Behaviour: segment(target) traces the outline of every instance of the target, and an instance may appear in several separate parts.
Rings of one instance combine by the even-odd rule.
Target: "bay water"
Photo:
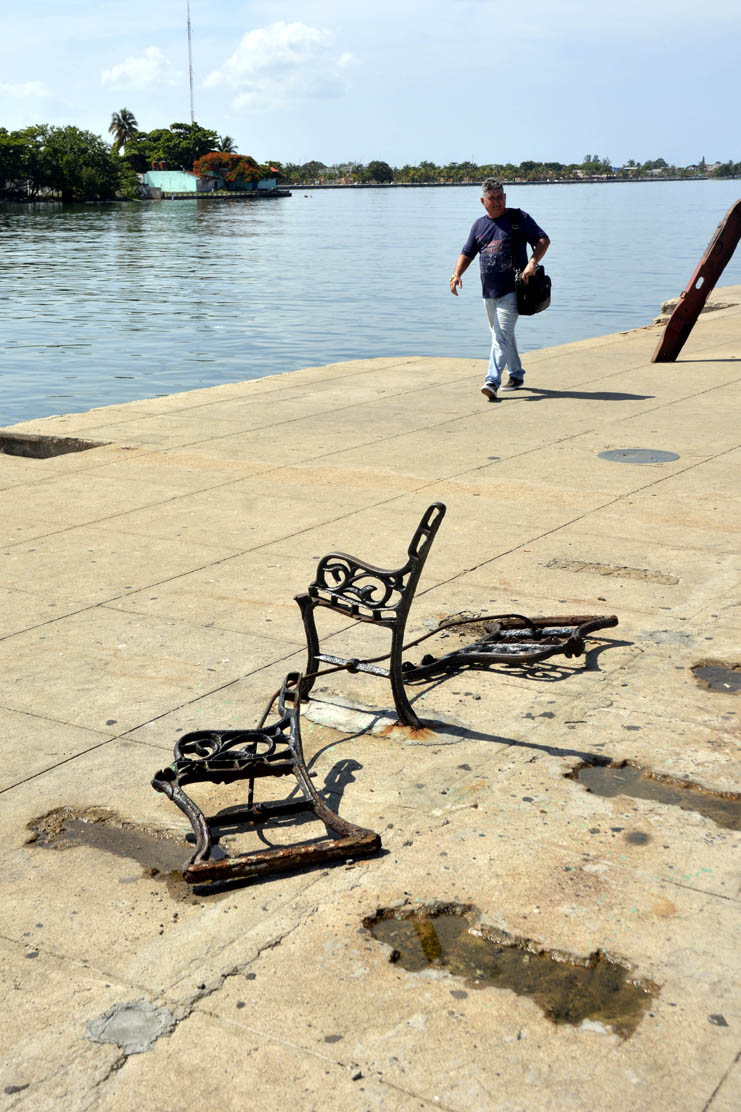
[[[483,213],[477,187],[293,190],[291,198],[249,202],[175,201],[64,207],[54,204],[0,205],[0,425],[155,396],[351,359],[411,355],[486,358],[489,342],[476,261],[465,276],[462,295],[452,298],[447,282],[471,223]],[[553,281],[552,307],[546,312],[518,323],[520,352],[647,325],[658,313],[662,300],[680,294],[724,214],[739,197],[739,181],[707,181],[507,186],[508,204],[530,212],[553,240],[545,265]],[[720,285],[741,284],[741,249],[724,271]]]

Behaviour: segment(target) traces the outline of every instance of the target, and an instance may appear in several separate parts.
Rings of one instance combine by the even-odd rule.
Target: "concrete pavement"
[[[489,405],[479,392],[483,361],[427,358],[371,359],[24,423],[2,435],[81,438],[98,446],[45,459],[0,453],[2,729],[0,1107],[20,1111],[209,1108],[529,1110],[553,1101],[563,1110],[736,1110],[741,1100],[737,833],[693,811],[647,799],[593,794],[567,775],[593,758],[624,761],[715,793],[739,793],[737,692],[701,686],[693,665],[738,666],[741,395],[741,286],[716,292],[727,307],[702,315],[677,364],[651,365],[657,326],[535,352],[526,359],[526,388]],[[149,785],[182,732],[214,726],[253,726],[286,672],[303,667],[303,634],[296,602],[324,552],[341,548],[387,568],[400,563],[420,514],[434,500],[448,506],[411,611],[409,637],[460,613],[616,613],[621,624],[593,641],[589,656],[530,671],[469,672],[410,690],[424,733],[395,728],[385,681],[341,674],[319,681],[301,718],[313,773],[345,818],[382,833],[384,855],[203,896],[190,892],[173,871],[188,855],[183,816]],[[656,991],[636,1032],[624,1039],[608,1024],[555,1025],[532,999],[501,988],[476,988],[442,968],[408,973],[362,924],[379,909],[440,904],[470,905],[475,922],[579,961],[603,949]],[[384,633],[334,619],[329,642],[340,652],[384,651]],[[611,448],[676,452],[675,460],[640,465],[601,458]],[[199,796],[213,812],[240,800],[235,788],[205,788]]]

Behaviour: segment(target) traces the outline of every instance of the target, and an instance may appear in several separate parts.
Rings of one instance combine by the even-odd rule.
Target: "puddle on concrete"
[[[708,660],[704,660],[692,666],[692,671],[701,686],[712,691],[733,694],[741,692],[741,664]]]
[[[183,866],[194,850],[184,839],[164,832],[127,822],[113,812],[98,807],[79,810],[62,807],[32,821],[27,827],[32,833],[26,844],[61,850],[84,846],[137,862],[143,869],[143,876],[165,883],[170,895],[179,900],[192,899],[191,887],[182,879]]]
[[[567,774],[567,778],[576,780],[592,793],[606,797],[614,797],[620,795],[646,799],[700,813],[720,826],[733,830],[741,830],[741,797],[740,793],[722,792],[714,793],[694,783],[652,773],[628,762],[616,764],[604,764],[594,763],[582,764]]]
[[[382,909],[362,924],[379,940],[392,947],[390,959],[412,973],[432,967],[443,969],[463,979],[473,989],[496,987],[532,998],[554,1023],[578,1026],[586,1020],[609,1026],[624,1039],[634,1032],[658,989],[656,985],[631,978],[628,968],[599,951],[582,960],[538,948],[533,942],[513,938],[492,928],[471,926],[476,913],[471,906],[445,905],[418,910]]]

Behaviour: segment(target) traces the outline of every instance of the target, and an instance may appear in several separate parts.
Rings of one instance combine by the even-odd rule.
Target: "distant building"
[[[217,187],[215,178],[204,178],[190,171],[176,170],[163,170],[159,169],[149,171],[138,176],[149,193],[203,193],[213,192]]]
[[[152,199],[156,199],[164,194],[183,193],[203,194],[212,193],[219,190],[227,190],[233,192],[242,192],[258,190],[265,191],[277,189],[277,178],[262,179],[255,183],[227,183],[221,174],[198,175],[191,171],[177,170],[153,169],[138,176],[147,195]]]

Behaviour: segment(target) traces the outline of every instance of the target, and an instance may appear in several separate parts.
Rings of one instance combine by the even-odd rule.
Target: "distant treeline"
[[[441,167],[431,162],[393,167],[384,161],[327,165],[317,160],[298,165],[265,158],[261,165],[248,155],[238,157],[233,139],[197,124],[178,123],[148,132],[140,131],[132,111],[113,112],[109,133],[114,137],[110,144],[95,134],[70,126],[37,125],[12,132],[0,127],[0,198],[26,200],[57,198],[65,203],[140,197],[138,174],[149,170],[155,162],[168,168],[202,172],[218,162],[229,178],[247,181],[266,172],[284,185],[339,184],[463,184],[493,177],[508,181],[618,180],[623,179],[741,177],[741,162],[707,163],[704,157],[696,164],[685,167],[670,166],[663,158],[641,163],[630,160],[622,167],[613,167],[608,157],[587,154],[580,164],[529,161],[501,164],[450,163]],[[223,155],[223,159],[203,159],[216,151]]]
[[[281,182],[289,185],[394,183],[403,184],[462,184],[482,181],[488,177],[509,181],[532,182],[578,180],[629,180],[665,177],[692,179],[710,177],[720,178],[741,176],[741,162],[707,163],[704,157],[696,164],[684,167],[669,165],[662,157],[642,163],[630,160],[622,167],[614,167],[609,158],[587,154],[581,163],[537,162],[529,159],[518,164],[478,164],[471,162],[454,162],[441,166],[425,161],[417,165],[394,167],[383,161],[375,160],[366,165],[355,163],[328,165],[315,161],[300,164],[286,163],[281,168]]]

